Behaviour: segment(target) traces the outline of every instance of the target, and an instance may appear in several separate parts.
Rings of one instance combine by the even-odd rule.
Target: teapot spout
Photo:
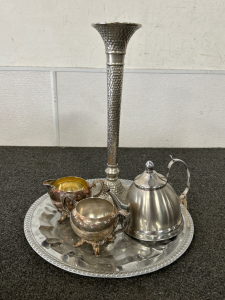
[[[122,203],[114,193],[109,190],[109,191],[106,192],[112,197],[114,203],[118,210],[123,209],[123,210],[127,210],[128,208],[128,206]]]

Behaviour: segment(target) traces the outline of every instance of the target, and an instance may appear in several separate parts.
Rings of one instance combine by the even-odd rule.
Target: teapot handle
[[[166,176],[167,180],[168,179],[170,170],[172,166],[175,162],[181,162],[185,165],[187,172],[187,184],[185,189],[181,194],[179,197],[182,199],[184,199],[186,196],[190,188],[190,172],[185,162],[179,159],[174,159],[171,155],[169,156],[173,159],[169,162],[168,167],[169,170]]]

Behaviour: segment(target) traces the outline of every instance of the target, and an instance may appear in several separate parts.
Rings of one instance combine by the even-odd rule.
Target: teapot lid
[[[145,165],[145,167],[146,167],[144,172],[136,177],[134,181],[135,185],[139,188],[141,189],[152,190],[159,189],[166,185],[167,181],[167,178],[164,176],[158,173],[154,170],[154,165],[152,161],[147,161]]]

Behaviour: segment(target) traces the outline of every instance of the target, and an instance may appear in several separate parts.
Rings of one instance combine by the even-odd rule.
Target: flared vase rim
[[[108,25],[121,26],[125,25],[130,26],[135,26],[140,28],[142,25],[138,23],[124,22],[96,22],[98,23],[93,23],[91,24],[93,27],[97,25]]]

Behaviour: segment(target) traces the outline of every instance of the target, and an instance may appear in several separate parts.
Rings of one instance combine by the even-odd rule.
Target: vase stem
[[[107,63],[107,89],[108,111],[108,134],[107,143],[108,161],[106,170],[106,178],[104,181],[105,186],[115,193],[118,198],[124,200],[126,195],[126,191],[118,178],[119,171],[118,166],[118,155],[119,137],[120,117],[122,93],[123,74],[124,66],[124,61],[127,45],[130,38],[137,29],[141,27],[141,24],[129,23],[97,23],[92,25],[101,35],[105,44]]]

